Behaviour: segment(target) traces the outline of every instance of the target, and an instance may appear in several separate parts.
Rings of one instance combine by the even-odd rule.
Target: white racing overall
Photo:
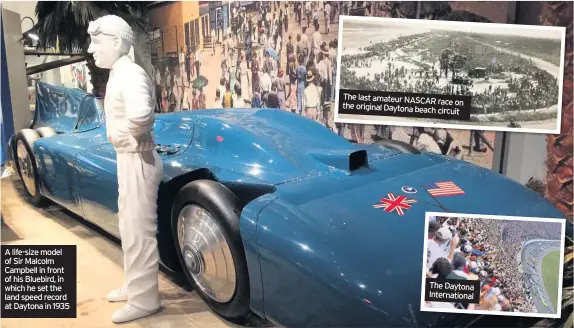
[[[127,55],[118,59],[111,68],[104,104],[106,114],[107,136],[117,152],[117,160],[119,227],[124,257],[125,280],[123,288],[127,291],[128,304],[144,311],[156,311],[160,306],[159,289],[158,285],[159,259],[156,236],[157,232],[157,204],[158,190],[163,174],[163,167],[160,157],[155,151],[153,127],[155,122],[153,87],[151,80],[142,68],[136,64]]]

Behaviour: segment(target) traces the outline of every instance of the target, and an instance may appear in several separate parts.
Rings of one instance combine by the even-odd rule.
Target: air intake
[[[309,154],[315,159],[328,166],[347,171],[352,172],[362,167],[368,167],[368,158],[366,150],[351,150],[347,149],[345,150],[326,150],[322,151],[318,150],[312,151]]]

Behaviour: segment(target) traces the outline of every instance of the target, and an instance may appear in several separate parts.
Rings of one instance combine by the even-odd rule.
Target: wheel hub
[[[204,274],[204,261],[201,253],[192,246],[186,244],[183,251],[184,259],[186,266],[192,274],[199,275]]]
[[[205,294],[216,302],[223,303],[230,301],[234,297],[236,286],[236,276],[234,263],[230,248],[219,225],[212,215],[199,205],[192,204],[184,207],[180,212],[177,223],[178,235],[178,241],[184,262],[185,267],[198,287]]]
[[[17,156],[19,168],[22,180],[25,187],[28,193],[32,196],[36,196],[36,189],[35,178],[32,164],[32,160],[28,151],[23,141],[19,140],[17,144]]]

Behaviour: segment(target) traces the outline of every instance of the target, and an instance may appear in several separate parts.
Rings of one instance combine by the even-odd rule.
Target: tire
[[[37,132],[31,129],[23,129],[16,135],[15,142],[15,151],[14,158],[16,165],[17,171],[20,177],[24,189],[29,197],[29,202],[36,206],[40,206],[43,204],[44,198],[41,194],[37,167],[32,145],[40,136]]]
[[[408,143],[397,140],[385,139],[377,141],[373,144],[381,145],[387,148],[391,149],[405,153],[416,154],[421,154],[421,151],[416,148]]]
[[[196,180],[185,185],[176,195],[172,208],[171,217],[172,233],[178,257],[187,279],[207,305],[216,313],[225,318],[232,319],[244,318],[250,312],[250,300],[249,279],[245,254],[240,234],[239,217],[241,210],[238,199],[233,192],[217,182],[209,180]],[[203,274],[215,266],[218,274],[225,273],[225,281],[213,289]],[[210,259],[211,266],[205,267],[204,257]],[[196,247],[197,240],[202,240],[201,247]]]
[[[57,133],[53,128],[49,127],[41,127],[35,130],[41,138],[51,137],[52,136],[57,135]]]

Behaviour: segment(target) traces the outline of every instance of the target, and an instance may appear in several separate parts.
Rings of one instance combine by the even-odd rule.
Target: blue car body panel
[[[410,154],[375,145],[360,145],[351,143],[319,124],[285,111],[264,109],[242,110],[201,110],[157,115],[155,127],[156,139],[164,165],[164,184],[196,170],[207,170],[222,184],[269,185],[275,190],[246,203],[241,214],[240,228],[248,266],[251,290],[251,309],[275,323],[288,327],[313,326],[417,326],[435,323],[439,315],[419,311],[421,286],[425,211],[561,218],[562,214],[534,192],[493,172],[468,163],[433,154]],[[79,91],[37,83],[37,108],[34,127],[51,126],[59,135],[37,140],[33,146],[38,166],[42,194],[117,236],[117,185],[115,152],[107,140],[103,109],[96,99]],[[401,215],[373,207],[390,193],[417,201]],[[450,180],[464,190],[464,195],[433,198],[422,185]],[[413,187],[417,193],[404,194],[402,187]],[[171,220],[160,216],[159,221]]]

